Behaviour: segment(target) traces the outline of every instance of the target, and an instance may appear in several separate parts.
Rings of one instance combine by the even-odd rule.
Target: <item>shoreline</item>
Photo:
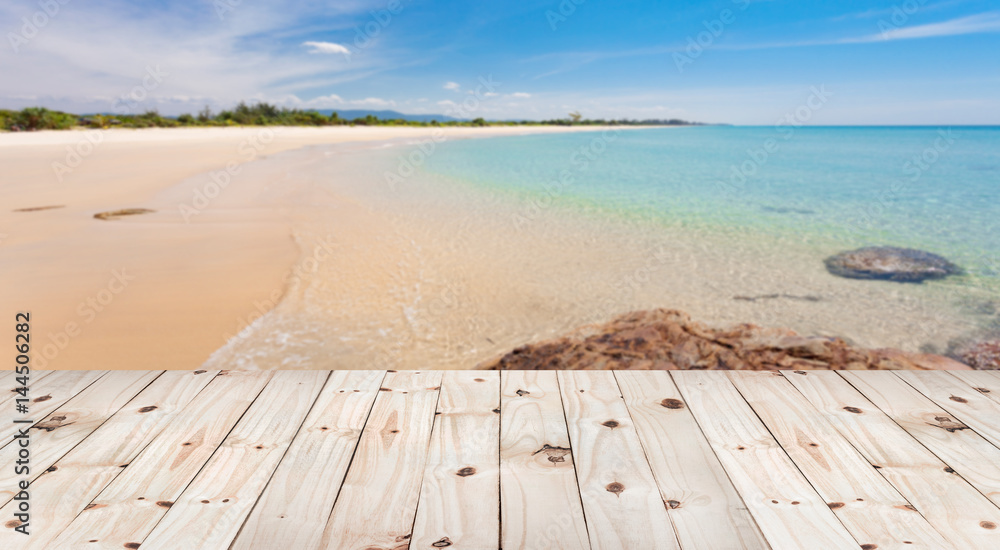
[[[178,211],[178,201],[211,176],[234,166],[260,169],[270,156],[314,146],[354,144],[378,147],[392,140],[425,139],[439,132],[446,140],[562,132],[600,132],[604,127],[497,127],[475,128],[346,127],[325,128],[279,127],[128,129],[23,132],[0,135],[0,158],[8,169],[0,178],[0,200],[10,207],[0,214],[0,265],[5,265],[9,283],[0,295],[10,309],[35,311],[39,369],[195,369],[226,344],[218,334],[236,334],[242,323],[266,314],[284,299],[286,274],[304,257],[282,212],[273,212],[266,202],[257,202],[254,193],[269,193],[267,181],[245,188],[236,183],[188,221]],[[146,207],[157,212],[105,221],[92,219],[95,213],[131,207]],[[26,212],[12,211],[52,206],[59,208]],[[242,181],[240,172],[234,172],[232,182]],[[275,178],[285,169],[277,162]],[[70,168],[61,173],[56,164]]]

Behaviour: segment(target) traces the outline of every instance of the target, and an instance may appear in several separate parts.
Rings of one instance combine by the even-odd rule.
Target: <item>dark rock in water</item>
[[[502,356],[480,364],[477,368],[499,370],[698,370],[770,370],[857,369],[861,370],[906,369],[932,370],[943,369],[970,369],[967,365],[942,356],[889,349],[866,349],[850,345],[840,338],[805,337],[789,329],[765,328],[749,324],[742,324],[727,328],[714,328],[692,320],[687,314],[674,310],[658,309],[628,313],[603,324],[584,327],[564,337],[519,347]]]
[[[762,206],[761,209],[763,211],[773,213],[780,213],[784,214],[789,213],[793,213],[807,215],[811,215],[817,213],[813,210],[809,209],[803,209],[786,207],[782,207]]]
[[[835,275],[847,278],[864,279],[877,279],[901,282],[913,282],[917,283],[930,279],[938,279],[961,273],[961,268],[938,255],[914,249],[891,247],[866,247],[855,250],[840,253],[826,259],[825,264],[828,271]]]

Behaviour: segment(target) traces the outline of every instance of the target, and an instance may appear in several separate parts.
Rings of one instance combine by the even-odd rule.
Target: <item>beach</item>
[[[592,168],[577,171],[565,153],[553,153],[553,178],[541,192],[527,195],[434,171],[433,163],[452,165],[449,147],[466,138],[492,138],[461,143],[486,151],[529,140],[507,136],[566,131],[562,128],[266,128],[108,130],[74,168],[66,157],[96,139],[92,130],[0,135],[0,156],[5,167],[0,186],[5,211],[0,213],[0,259],[7,281],[0,293],[8,315],[30,310],[35,333],[36,367],[63,369],[392,369],[471,368],[523,344],[553,338],[632,310],[675,308],[715,327],[744,323],[791,328],[804,335],[843,338],[857,346],[939,352],[989,323],[993,313],[968,311],[996,299],[992,291],[964,284],[910,284],[842,279],[825,272],[819,253],[849,244],[834,234],[775,236],[760,228],[699,226],[680,219],[606,212],[573,199],[579,182]],[[587,132],[572,141],[583,152],[610,148],[625,129],[573,128]],[[484,171],[516,184],[539,176],[519,173],[516,153],[503,162],[516,172]],[[153,212],[97,220],[93,214],[139,207]],[[558,166],[570,166],[568,178],[560,184]],[[680,128],[637,132],[684,132]]]
[[[303,147],[378,140],[451,139],[533,132],[567,131],[561,128],[288,128],[247,128],[92,130],[0,134],[0,205],[0,257],[5,283],[0,293],[5,315],[12,319],[17,311],[31,311],[35,338],[35,367],[61,369],[195,369],[232,336],[276,305],[284,295],[291,270],[301,254],[287,213],[272,203],[264,188],[286,176],[282,166],[262,165],[269,156]],[[150,208],[156,213],[105,221],[93,219],[96,213],[131,207]],[[232,181],[199,210],[197,190],[215,194],[213,184],[227,175]],[[198,212],[184,216],[183,204]]]

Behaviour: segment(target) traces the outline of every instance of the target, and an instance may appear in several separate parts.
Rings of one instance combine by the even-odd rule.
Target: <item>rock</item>
[[[937,279],[961,273],[962,269],[940,256],[919,250],[894,247],[867,247],[840,253],[826,259],[825,264],[828,271],[835,275],[847,278],[864,279],[879,279],[900,282],[920,282],[930,279]]]
[[[95,214],[94,218],[102,220],[113,220],[125,216],[136,215],[155,212],[154,210],[143,208],[128,208],[119,210],[103,212]]]
[[[496,370],[676,370],[710,369],[714,370],[841,369],[970,369],[967,365],[936,355],[911,353],[888,349],[870,350],[852,346],[841,339],[802,336],[789,329],[765,328],[747,323],[724,329],[714,329],[693,320],[685,313],[675,310],[659,309],[627,313],[606,324],[584,327],[565,337],[520,347],[496,359],[480,364],[477,368]]]
[[[1000,339],[995,339],[976,342],[962,347],[956,354],[961,360],[976,369],[987,370],[1000,369]]]

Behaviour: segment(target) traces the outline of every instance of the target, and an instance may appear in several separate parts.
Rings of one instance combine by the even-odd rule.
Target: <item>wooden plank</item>
[[[18,418],[27,418],[37,423],[105,375],[107,371],[58,371],[37,381],[32,381],[29,386],[29,412],[27,416]],[[15,434],[26,425],[10,422],[0,423],[0,447],[4,447],[12,442]]]
[[[960,421],[996,446],[1000,447],[1000,402],[996,401],[964,382],[944,371],[891,371],[954,416]]]
[[[7,529],[0,530],[0,548],[22,548],[26,550],[42,550],[56,547],[51,543],[58,535],[167,425],[177,413],[203,389],[215,375],[216,371],[167,371],[155,380],[138,395],[56,463],[57,469],[46,473],[32,483],[32,519],[39,529],[33,529],[30,538]],[[0,517],[13,517],[14,502],[0,509]]]
[[[984,520],[1000,525],[1000,511],[981,493],[913,437],[871,402],[846,380],[833,371],[784,371],[784,375],[866,459],[870,463],[878,467],[879,474],[886,479],[946,538],[960,548],[1000,548],[1000,530],[984,530],[980,525]],[[860,379],[887,378],[905,386],[903,382],[889,373],[862,372]]]
[[[271,376],[271,372],[222,371],[147,447],[138,457],[93,500],[54,542],[53,547],[75,547],[84,545],[88,548],[121,550],[140,544],[209,459],[226,436],[256,398]]]
[[[444,373],[411,542],[412,548],[436,548],[447,544],[456,548],[475,550],[499,549],[499,445],[500,379],[498,371],[449,371]]]
[[[657,484],[682,548],[720,548],[735,549],[768,548],[767,543],[681,397],[669,374],[664,371],[619,371],[615,374]]]
[[[728,374],[738,390],[806,478],[826,501],[843,524],[862,545],[872,545],[876,548],[901,547],[906,544],[914,548],[948,548],[949,544],[873,466],[834,429],[779,372],[734,372]]]
[[[1000,505],[1000,450],[977,433],[969,429],[958,419],[890,371],[857,373],[845,372],[841,375],[898,425],[996,504]]]
[[[234,543],[231,550],[251,550],[259,548],[279,548],[312,549],[318,547],[366,420],[385,374],[381,371],[333,371],[317,401]]]
[[[340,550],[407,547],[411,535],[442,376],[440,371],[388,372],[373,407],[325,532],[321,547]]]
[[[1000,371],[948,371],[960,380],[973,387],[976,391],[989,397],[995,401],[1000,402]]]
[[[859,546],[823,499],[801,473],[728,378],[717,372],[693,371],[675,371],[670,374],[703,432],[768,542],[775,549],[836,549],[855,548]]]
[[[29,430],[31,459],[28,478],[33,482],[60,458],[91,434],[164,371],[116,371],[109,373],[93,384],[83,390],[70,401],[59,408]],[[14,467],[0,469],[0,505],[5,504],[14,496],[16,486],[25,476],[17,474]],[[0,450],[0,464],[15,464],[21,445],[8,445]]]
[[[570,439],[572,446],[591,548],[679,548],[670,520],[613,373],[609,371],[560,371],[558,375]]]
[[[21,386],[17,383],[14,371],[4,371],[5,379],[0,387],[0,410],[7,410],[8,403],[19,395],[15,390]],[[29,389],[34,387],[38,383],[47,376],[56,371],[31,370],[29,377]]]
[[[501,540],[503,548],[568,549],[586,549],[590,548],[574,465],[574,454],[571,449],[556,371],[502,371],[501,420],[500,452],[501,456]]]
[[[170,508],[163,510],[166,514],[142,543],[147,548],[228,548],[262,492],[312,407],[329,375],[326,371],[304,370],[292,371],[276,371],[266,386],[205,466]]]

